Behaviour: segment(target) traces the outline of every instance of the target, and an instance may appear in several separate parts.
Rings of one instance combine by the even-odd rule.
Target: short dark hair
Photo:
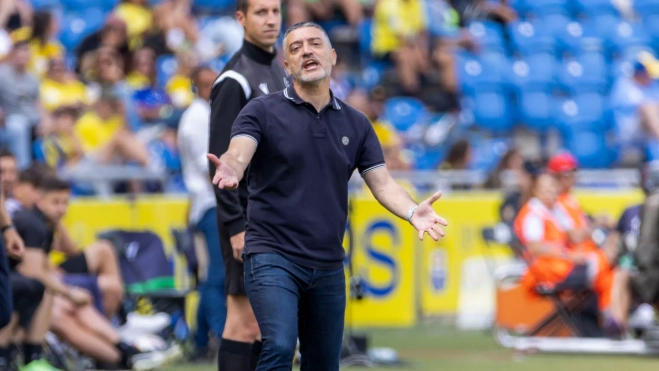
[[[303,28],[315,28],[321,30],[322,32],[325,36],[328,41],[330,40],[328,35],[326,31],[318,24],[314,22],[308,21],[304,21],[306,22],[299,22],[293,25],[287,29],[284,35],[283,39],[287,39],[285,38],[293,31]]]
[[[1,149],[0,147],[0,158],[5,157],[10,157],[15,159],[15,157],[11,151],[7,148],[6,147],[2,147]]]
[[[21,171],[18,176],[18,184],[29,184],[36,188],[40,188],[40,183],[43,176],[39,168],[31,166],[26,169]]]
[[[42,192],[46,193],[50,192],[67,191],[71,190],[69,183],[55,176],[45,176],[40,181],[39,188]]]
[[[240,12],[246,13],[248,9],[249,5],[249,0],[237,0],[236,3],[237,12],[238,11],[242,11]]]

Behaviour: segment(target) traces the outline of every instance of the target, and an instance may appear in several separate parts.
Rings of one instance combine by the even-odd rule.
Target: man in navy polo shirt
[[[367,118],[361,113],[334,97],[329,88],[331,71],[336,62],[336,55],[324,30],[314,23],[307,22],[293,25],[284,36],[285,66],[294,81],[293,85],[280,92],[253,99],[244,108],[234,123],[229,149],[219,158],[209,154],[217,169],[212,182],[222,189],[236,189],[249,164],[248,176],[249,198],[244,254],[246,290],[262,334],[263,347],[256,371],[291,370],[297,340],[299,336],[303,371],[338,371],[343,332],[346,300],[345,279],[343,267],[344,251],[342,244],[347,219],[348,203],[348,180],[357,168],[377,200],[396,216],[406,219],[417,229],[421,240],[426,232],[435,240],[444,235],[440,225],[446,225],[446,221],[434,212],[431,205],[441,196],[441,191],[417,205],[406,191],[393,180],[385,166],[380,144]]]

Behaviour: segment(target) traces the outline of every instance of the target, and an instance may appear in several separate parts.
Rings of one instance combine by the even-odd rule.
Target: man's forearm
[[[11,220],[6,209],[4,195],[1,189],[0,190],[0,227],[2,226],[6,226],[10,224],[11,224]]]
[[[391,213],[403,219],[407,220],[409,211],[417,205],[408,192],[401,186],[393,180],[389,181],[383,187],[372,190],[374,196],[382,206],[383,206]]]
[[[48,269],[47,270],[35,271],[31,271],[21,270],[21,274],[27,277],[35,279],[39,281],[50,291],[54,293],[62,296],[66,296],[68,292],[68,286],[66,286],[52,270]]]

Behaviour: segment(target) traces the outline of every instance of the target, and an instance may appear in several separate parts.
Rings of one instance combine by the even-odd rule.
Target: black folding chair
[[[547,285],[540,284],[535,289],[537,294],[551,301],[555,311],[543,319],[532,328],[524,333],[525,336],[538,336],[546,333],[550,336],[555,336],[567,327],[575,336],[580,337],[587,336],[591,337],[600,335],[601,330],[596,330],[584,323],[579,323],[583,312],[595,297],[593,292],[586,288],[568,284],[559,284],[551,287]],[[532,263],[526,249],[508,224],[501,223],[494,227],[490,227],[482,229],[482,236],[488,248],[494,243],[508,245],[516,257],[521,260],[529,267]]]

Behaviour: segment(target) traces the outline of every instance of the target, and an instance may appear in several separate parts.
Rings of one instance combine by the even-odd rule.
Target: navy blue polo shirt
[[[253,99],[243,109],[233,124],[232,137],[245,136],[255,140],[258,145],[247,172],[249,194],[245,241],[245,254],[274,252],[301,266],[322,270],[340,268],[346,254],[342,245],[347,220],[348,204],[348,181],[356,168],[362,176],[373,169],[384,166],[384,158],[380,144],[370,122],[363,114],[331,95],[330,103],[319,112],[310,104],[303,101],[291,86],[282,91]]]

